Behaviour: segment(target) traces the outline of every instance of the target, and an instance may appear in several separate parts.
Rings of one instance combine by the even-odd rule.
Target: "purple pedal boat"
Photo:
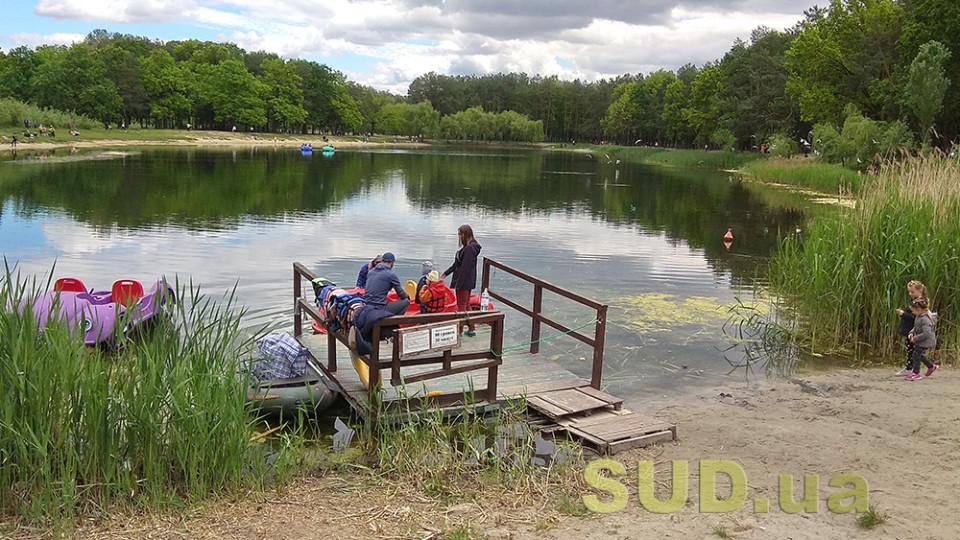
[[[41,295],[34,301],[33,310],[38,326],[42,329],[53,319],[63,320],[67,328],[76,329],[83,333],[84,343],[89,346],[105,344],[117,349],[122,346],[120,339],[161,313],[163,306],[168,302],[175,303],[175,292],[161,279],[145,294],[139,282],[132,280],[117,280],[110,291],[86,291],[81,281],[71,278],[62,278],[56,282],[53,291]],[[124,324],[123,328],[117,329],[117,323]]]

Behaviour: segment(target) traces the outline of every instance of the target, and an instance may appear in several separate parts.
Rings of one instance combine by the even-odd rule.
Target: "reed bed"
[[[926,283],[932,309],[940,315],[936,328],[939,341],[937,356],[941,361],[951,359],[960,339],[957,323],[960,286],[960,260],[957,240],[960,232],[960,167],[955,161],[934,156],[885,165],[876,181],[864,185],[855,209],[840,209],[835,217],[820,216],[804,237],[788,238],[782,241],[770,264],[770,278],[773,285],[787,300],[787,308],[807,331],[816,350],[846,349],[858,353],[870,351],[883,355],[902,354],[902,340],[894,333],[899,320],[894,309],[904,307],[907,299],[905,288],[908,281],[916,279]]]
[[[790,159],[780,158],[772,158],[753,161],[743,166],[743,172],[764,181],[769,181],[804,187],[821,192],[834,194],[859,193],[863,185],[874,177],[864,175],[839,165],[812,161],[801,157],[795,157]]]
[[[629,162],[716,170],[717,169],[737,169],[749,162],[759,159],[760,154],[728,151],[711,151],[646,147],[594,147],[596,154],[607,153],[613,159],[622,159]]]
[[[236,376],[238,359],[253,340],[241,333],[241,313],[234,309],[232,296],[221,305],[200,294],[199,287],[176,285],[178,301],[152,329],[135,337],[119,353],[87,348],[64,324],[50,324],[41,333],[29,311],[29,301],[50,285],[24,280],[7,269],[0,293],[0,371],[0,510],[7,517],[52,530],[70,530],[79,515],[102,516],[114,505],[152,508],[181,507],[220,491],[263,484],[267,476],[261,449],[249,443],[256,419],[250,416],[243,382]],[[21,316],[15,307],[25,305],[27,316]]]

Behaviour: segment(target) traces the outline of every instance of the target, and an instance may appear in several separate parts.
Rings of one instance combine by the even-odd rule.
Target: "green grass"
[[[761,154],[725,151],[710,151],[644,147],[602,146],[586,146],[595,159],[606,160],[608,155],[611,161],[619,159],[627,162],[666,166],[697,168],[716,170],[717,169],[737,169],[750,162],[759,158]]]
[[[865,185],[856,209],[838,208],[833,216],[822,214],[804,235],[795,235],[783,240],[771,260],[769,277],[774,288],[785,300],[784,313],[791,315],[810,337],[815,351],[847,349],[854,353],[868,352],[882,356],[895,355],[899,361],[902,344],[894,332],[899,321],[894,311],[906,302],[905,285],[914,278],[926,284],[933,311],[940,313],[937,325],[938,346],[934,353],[941,359],[950,358],[960,340],[957,319],[960,307],[960,248],[955,240],[960,236],[960,181],[960,166],[949,160],[926,158],[888,166],[875,181]]]
[[[487,537],[480,531],[480,530],[472,526],[459,526],[443,536],[443,540],[481,540]]]
[[[425,403],[422,414],[407,415],[403,420],[378,413],[376,421],[367,426],[361,442],[367,449],[365,455],[376,457],[367,465],[383,479],[400,481],[418,487],[426,496],[449,503],[468,498],[489,486],[495,486],[497,490],[513,490],[521,496],[536,495],[560,489],[575,489],[580,482],[575,472],[584,462],[579,448],[568,442],[557,442],[558,451],[562,451],[571,458],[563,463],[538,463],[534,454],[536,433],[524,424],[525,403],[517,401],[503,406],[495,412],[483,415],[468,407],[456,416],[446,417],[440,409]]]
[[[53,531],[69,531],[79,515],[98,516],[116,505],[147,508],[184,507],[220,491],[262,487],[276,472],[264,465],[265,446],[250,443],[256,420],[250,416],[243,382],[236,376],[237,360],[253,341],[241,331],[241,313],[233,308],[231,297],[223,306],[207,299],[197,287],[176,285],[179,300],[150,332],[141,334],[118,353],[84,347],[78,335],[62,323],[50,324],[41,333],[33,317],[8,308],[0,312],[0,457],[0,512]],[[49,288],[50,283],[21,277],[8,268],[0,285],[0,306],[28,306],[31,298]],[[289,463],[281,447],[278,464]]]
[[[734,538],[734,535],[727,531],[726,527],[722,525],[714,527],[713,532],[714,535],[722,539],[729,539]]]
[[[872,177],[859,174],[855,171],[838,165],[826,163],[810,158],[795,157],[790,159],[772,158],[766,158],[753,161],[744,165],[743,172],[759,180],[793,185],[832,194],[843,193],[859,193],[864,183]]]
[[[876,527],[885,523],[887,519],[886,515],[878,512],[872,505],[867,511],[859,515],[857,519],[857,524],[860,528],[868,530]]]

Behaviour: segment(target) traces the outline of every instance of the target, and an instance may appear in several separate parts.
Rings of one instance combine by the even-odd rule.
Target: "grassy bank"
[[[601,146],[587,145],[565,146],[561,149],[588,150],[596,159],[607,160],[621,160],[627,162],[664,166],[699,168],[708,169],[737,169],[750,162],[760,158],[761,154],[724,151],[715,151],[674,149],[649,147]]]
[[[471,501],[486,494],[552,502],[569,514],[585,511],[577,496],[583,455],[576,446],[560,443],[557,450],[541,455],[543,443],[523,422],[524,403],[517,403],[487,417],[468,411],[451,420],[438,411],[404,421],[381,420],[365,426],[347,451],[332,451],[329,440],[304,422],[288,421],[285,428],[268,435],[257,435],[261,420],[253,417],[244,382],[235,376],[241,358],[250,358],[254,338],[241,329],[242,314],[230,299],[223,305],[210,301],[194,287],[176,286],[178,301],[151,330],[131,340],[120,352],[88,349],[65,324],[50,324],[41,332],[32,316],[21,316],[17,310],[0,310],[0,499],[0,535],[27,527],[50,535],[70,534],[82,518],[87,525],[115,514],[189,512],[213,498],[285,485],[296,476],[334,470],[359,485],[412,486],[423,496],[446,503]],[[26,306],[51,284],[24,279],[8,270],[0,287],[0,306]]]
[[[774,288],[784,295],[788,307],[813,341],[814,350],[848,350],[893,355],[900,361],[902,342],[894,333],[899,320],[894,310],[906,303],[905,285],[909,280],[918,279],[927,285],[932,307],[940,316],[936,329],[940,343],[936,352],[939,359],[951,359],[960,339],[957,323],[960,282],[960,254],[956,240],[960,235],[960,166],[950,160],[927,158],[888,165],[874,181],[863,185],[859,202],[854,209],[839,208],[833,217],[820,216],[804,237],[791,238],[782,242],[770,265],[770,278]]]
[[[63,324],[51,324],[41,334],[33,318],[5,310],[0,314],[0,454],[0,508],[3,514],[52,530],[69,531],[79,515],[96,515],[116,505],[151,508],[180,507],[226,489],[260,486],[267,475],[262,458],[249,444],[255,422],[249,414],[242,386],[234,375],[239,350],[250,344],[240,335],[239,317],[229,304],[220,307],[192,289],[177,286],[179,301],[152,331],[136,339],[118,354],[89,349]],[[0,306],[25,305],[49,284],[29,283],[8,271],[0,289]]]
[[[797,157],[792,159],[776,158],[765,158],[752,161],[745,164],[742,169],[743,173],[762,181],[773,182],[798,186],[821,192],[834,194],[841,193],[859,193],[863,185],[869,182],[873,177],[860,174],[856,171],[838,165],[826,163],[814,159]]]

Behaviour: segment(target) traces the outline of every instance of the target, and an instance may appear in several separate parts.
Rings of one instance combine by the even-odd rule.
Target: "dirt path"
[[[686,403],[667,406],[658,415],[678,424],[678,442],[613,456],[629,470],[619,481],[628,489],[627,508],[613,514],[569,515],[551,495],[520,501],[507,495],[445,504],[405,485],[379,485],[361,478],[332,475],[299,479],[283,491],[251,495],[235,501],[220,501],[193,512],[189,518],[131,517],[76,531],[79,538],[227,538],[252,539],[339,538],[443,538],[452,531],[471,530],[471,537],[515,539],[533,538],[576,539],[625,538],[808,538],[888,538],[935,539],[960,537],[960,504],[955,497],[960,484],[960,414],[954,405],[960,373],[946,368],[920,382],[906,382],[892,375],[893,369],[879,368],[802,376],[793,382],[778,381],[723,386],[703,392]],[[739,509],[726,513],[701,513],[698,508],[698,465],[701,460],[720,460],[726,468],[739,467],[747,478],[746,501]],[[665,501],[670,495],[670,460],[685,460],[689,463],[687,503],[675,512],[656,515],[638,505],[637,460],[653,460],[658,497]],[[868,532],[857,526],[855,513],[839,514],[828,510],[828,496],[844,490],[827,484],[835,474],[860,475],[868,484],[869,502],[887,521]],[[803,497],[799,478],[805,474],[819,477],[818,511],[789,514],[780,509],[776,475],[794,474],[794,500]],[[730,495],[730,487],[723,475],[716,475],[720,500]],[[769,512],[754,513],[754,500],[767,499]],[[609,503],[611,496],[583,485],[582,495],[596,494]]]

